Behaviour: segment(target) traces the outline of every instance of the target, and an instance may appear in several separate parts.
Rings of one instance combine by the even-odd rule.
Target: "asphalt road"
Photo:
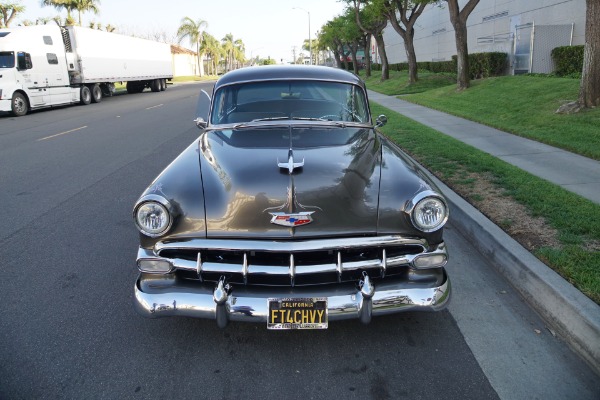
[[[451,253],[450,272],[455,294],[450,309],[437,313],[409,313],[377,318],[367,327],[354,320],[331,324],[327,331],[297,332],[271,332],[262,325],[233,323],[221,331],[213,321],[182,318],[150,320],[138,316],[132,308],[137,232],[131,219],[131,208],[138,195],[167,164],[199,135],[192,121],[198,91],[210,83],[172,86],[165,92],[117,96],[89,106],[74,106],[32,113],[19,119],[0,114],[0,269],[4,275],[0,282],[0,399],[114,398],[250,398],[495,399],[596,399],[600,397],[600,380],[556,337],[487,262],[450,226],[446,231]]]

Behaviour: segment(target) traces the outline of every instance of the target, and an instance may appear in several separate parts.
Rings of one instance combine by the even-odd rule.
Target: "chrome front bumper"
[[[182,316],[211,319],[215,319],[220,327],[225,327],[228,321],[238,321],[267,323],[268,298],[296,298],[323,297],[327,299],[328,315],[329,321],[348,319],[359,319],[364,323],[370,322],[372,316],[382,315],[406,311],[439,311],[447,306],[451,296],[451,285],[445,270],[440,268],[443,275],[442,284],[432,288],[430,284],[398,279],[385,279],[373,284],[366,273],[358,284],[346,283],[332,285],[300,287],[276,287],[236,286],[232,289],[222,281],[218,283],[207,283],[191,282],[178,278],[173,274],[162,275],[140,274],[135,286],[134,304],[137,312],[146,317],[153,318],[172,316]]]

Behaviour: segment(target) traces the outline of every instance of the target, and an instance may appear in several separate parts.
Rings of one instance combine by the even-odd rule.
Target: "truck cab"
[[[8,28],[0,30],[0,111],[8,111],[18,116],[25,114],[31,109],[71,103],[78,100],[79,91],[70,85],[64,44],[61,35],[60,27],[56,26],[44,25],[46,26]]]

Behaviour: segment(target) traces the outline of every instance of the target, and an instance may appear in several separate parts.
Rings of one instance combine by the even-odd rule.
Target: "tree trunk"
[[[450,19],[455,31],[455,38],[457,53],[457,90],[462,90],[467,89],[470,85],[468,53],[467,36],[467,18],[479,2],[479,0],[470,0],[464,5],[462,10],[459,9],[458,0],[447,0],[450,17]]]
[[[378,47],[379,55],[381,59],[382,70],[381,81],[388,80],[389,78],[389,65],[386,52],[382,33],[377,34],[379,35],[375,35],[376,42]]]
[[[337,48],[336,47],[333,51],[337,69],[342,69],[341,56],[341,54]]]
[[[418,80],[418,72],[416,56],[414,46],[414,29],[412,34],[407,32],[404,39],[404,44],[408,62],[408,74],[409,72],[408,80],[408,84],[415,84]]]
[[[371,34],[367,34],[365,37],[364,47],[365,65],[365,75],[367,78],[371,76],[371,56],[370,52],[371,40]]]
[[[590,108],[600,106],[600,0],[586,0],[586,20],[585,37],[584,60],[578,102],[583,107]]]
[[[205,54],[201,53],[199,55],[199,65],[200,77],[202,77],[205,75],[204,68],[204,62],[203,57],[204,59],[204,55]]]
[[[469,61],[468,56],[467,33],[466,22],[465,24],[457,23],[454,25],[457,56],[457,90],[463,90],[469,88],[470,84]]]
[[[355,42],[349,45],[351,51],[353,63],[353,71],[357,76],[359,72],[358,69],[358,62],[357,57],[358,47],[358,43]]]

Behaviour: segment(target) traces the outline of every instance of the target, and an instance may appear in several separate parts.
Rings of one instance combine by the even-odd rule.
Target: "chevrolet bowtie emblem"
[[[287,169],[290,175],[293,173],[294,169],[298,168],[302,168],[304,165],[304,159],[300,162],[294,162],[293,153],[292,149],[290,149],[288,153],[288,162],[286,163],[280,163],[278,159],[278,167],[280,168]]]
[[[287,227],[296,227],[308,224],[312,222],[313,220],[311,216],[314,212],[283,213],[279,212],[273,212],[269,214],[273,215],[272,216],[271,223]]]

